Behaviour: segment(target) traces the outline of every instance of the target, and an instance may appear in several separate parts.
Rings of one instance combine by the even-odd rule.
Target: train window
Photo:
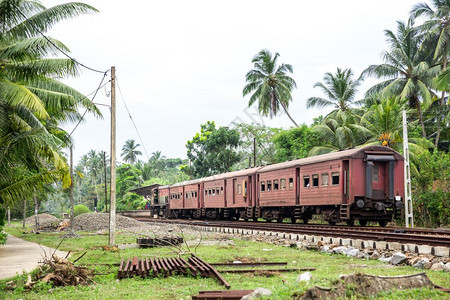
[[[332,175],[332,185],[339,185],[339,172],[333,172]]]
[[[271,180],[267,180],[267,191],[271,191],[272,189],[272,185]]]
[[[242,194],[242,188],[241,184],[238,184],[237,187],[238,194]]]
[[[188,199],[189,198],[188,194],[189,196],[189,192],[185,192],[185,199]]]
[[[207,196],[208,192],[205,188],[204,192],[205,196]]]
[[[245,198],[247,194],[247,181],[244,181],[243,186],[244,184],[244,191],[243,193],[244,195]]]
[[[294,186],[294,182],[293,178],[289,178],[289,189],[292,190]]]
[[[279,180],[273,180],[273,190],[276,191],[279,189]]]
[[[322,172],[321,177],[322,186],[328,186],[328,180],[329,174],[327,173],[323,173]]]
[[[212,194],[212,189],[209,189],[208,192],[209,196],[213,195]]]
[[[219,187],[217,187],[216,190],[216,195],[219,195]]]
[[[379,166],[377,165],[373,165],[372,168],[372,181],[374,182],[378,182],[379,180]]]
[[[261,192],[264,192],[265,190],[265,181],[262,181],[261,184]]]
[[[319,185],[319,175],[315,174],[316,175],[312,175],[312,184],[313,182],[312,186],[314,187],[318,187]]]
[[[220,187],[220,195],[223,195],[224,188],[222,187]]]
[[[303,177],[304,185],[302,185],[306,188],[309,188],[310,186],[310,178],[309,176],[305,176]]]
[[[216,190],[214,187],[212,190],[212,195],[215,196],[216,194]]]
[[[286,190],[286,179],[284,178],[282,179],[280,179],[280,189],[282,190]]]

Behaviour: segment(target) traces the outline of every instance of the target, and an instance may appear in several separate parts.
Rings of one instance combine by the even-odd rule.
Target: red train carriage
[[[383,227],[395,215],[399,215],[403,206],[404,187],[403,170],[403,157],[392,149],[382,146],[370,146],[342,151],[261,167],[242,170],[175,184],[169,187],[160,187],[160,197],[169,195],[169,208],[173,216],[182,216],[213,219],[222,218],[252,219],[263,218],[269,221],[290,218],[294,222],[300,218],[306,223],[315,214],[323,214],[324,218],[332,224],[343,221],[352,224],[358,219],[362,226],[369,221],[378,221]]]

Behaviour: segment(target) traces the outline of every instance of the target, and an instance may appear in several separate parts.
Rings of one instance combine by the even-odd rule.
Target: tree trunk
[[[439,139],[440,139],[441,125],[441,118],[440,113],[443,113],[443,109],[439,110],[437,111],[439,111],[437,117],[437,130],[436,135],[435,144],[434,144],[436,148],[438,147]],[[445,92],[447,91],[443,91],[441,95],[441,99],[440,104],[442,108],[444,107],[445,103]],[[443,63],[442,70],[445,70],[447,67],[447,55],[445,54],[443,59]],[[444,52],[447,53],[447,52],[448,51]]]
[[[25,199],[23,202],[23,228],[27,227],[26,226],[26,220],[25,222],[26,216],[26,210],[27,206],[26,201]]]
[[[292,122],[294,123],[295,127],[298,127],[298,125],[291,116],[288,112],[287,107],[280,101],[279,101],[283,108],[285,112]]]
[[[35,204],[34,211],[35,219],[35,223],[36,231],[39,227],[39,215],[38,217],[39,205],[38,200],[36,194],[34,194],[34,206]]]

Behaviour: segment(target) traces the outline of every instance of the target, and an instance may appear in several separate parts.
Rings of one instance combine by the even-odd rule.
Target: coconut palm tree
[[[447,66],[450,49],[450,0],[432,0],[432,8],[426,3],[420,3],[414,6],[411,12],[412,17],[426,16],[427,20],[419,27],[426,35],[425,40],[431,42],[434,51],[434,59],[442,62],[441,69],[444,73],[447,69]],[[438,145],[441,131],[441,118],[446,115],[442,115],[438,117],[437,124],[437,129],[435,141],[435,148]],[[444,85],[440,85],[438,88],[442,91],[440,103],[442,107],[445,105],[445,95],[448,91],[448,84]],[[438,111],[446,111],[442,109]]]
[[[357,89],[361,83],[361,79],[353,80],[353,73],[351,69],[343,69],[337,68],[336,74],[326,73],[323,79],[324,83],[320,82],[315,83],[314,88],[319,87],[327,97],[327,99],[319,97],[311,97],[307,99],[307,108],[315,107],[319,108],[330,107],[334,107],[336,110],[347,111],[354,102],[354,98],[357,92]]]
[[[431,89],[433,77],[439,72],[440,66],[432,66],[430,61],[426,61],[424,53],[420,51],[420,43],[419,30],[413,26],[414,24],[413,19],[410,18],[406,24],[399,21],[396,34],[389,30],[384,31],[391,49],[382,53],[385,63],[378,65],[372,65],[362,72],[362,76],[374,76],[380,78],[385,78],[386,80],[375,85],[367,91],[366,96],[376,93],[380,93],[381,97],[385,98],[393,96],[398,96],[402,99],[407,99],[411,108],[417,109],[420,124],[422,128],[422,136],[426,138],[422,109],[430,106],[435,95]]]
[[[129,139],[131,140],[127,140],[122,148],[122,150],[121,157],[122,155],[124,161],[134,165],[137,160],[137,156],[142,155],[142,151],[136,150],[140,145],[135,143],[135,140]]]
[[[96,10],[89,6],[78,3],[64,4],[47,9],[37,1],[17,0],[0,0],[0,151],[0,202],[29,198],[39,185],[53,181],[65,174],[65,186],[68,178],[67,165],[59,150],[68,142],[67,134],[58,128],[58,122],[80,118],[77,110],[81,105],[93,111],[99,112],[94,105],[79,93],[54,79],[77,74],[77,66],[71,59],[48,59],[47,55],[57,53],[58,48],[68,52],[67,47],[58,40],[45,38],[40,35],[59,21]]]
[[[247,84],[243,90],[243,96],[251,94],[248,105],[249,107],[258,101],[258,111],[264,116],[276,116],[279,110],[280,104],[287,115],[294,124],[298,126],[288,112],[289,103],[292,99],[291,91],[296,87],[296,83],[294,79],[290,77],[287,73],[293,73],[293,67],[289,64],[277,64],[279,53],[272,54],[268,50],[263,49],[251,60],[255,67],[246,74],[246,80]]]
[[[323,154],[355,147],[365,143],[370,133],[365,127],[360,125],[360,117],[349,110],[344,111],[338,110],[333,114],[324,119],[322,123],[313,127],[313,130],[323,139],[323,144],[320,146],[313,147],[309,153],[310,156]]]
[[[398,99],[392,97],[390,98],[382,99],[380,103],[372,106],[361,118],[361,125],[368,129],[368,139],[365,145],[382,145],[394,149],[399,152],[403,152],[403,138],[402,133],[403,129],[402,118],[402,113],[404,109],[405,103]],[[426,151],[434,146],[426,139],[409,137],[408,141],[411,152],[417,154]],[[412,113],[412,111],[408,111],[408,113]]]

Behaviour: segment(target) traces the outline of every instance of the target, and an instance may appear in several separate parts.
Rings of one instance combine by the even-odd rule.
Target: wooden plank
[[[191,253],[192,257],[196,258],[199,262],[200,261],[209,268],[210,272],[212,272],[214,276],[215,277],[216,277],[218,281],[222,284],[228,289],[232,286],[226,281],[226,280],[216,269],[211,266],[206,262],[202,260],[198,257],[195,254]]]

